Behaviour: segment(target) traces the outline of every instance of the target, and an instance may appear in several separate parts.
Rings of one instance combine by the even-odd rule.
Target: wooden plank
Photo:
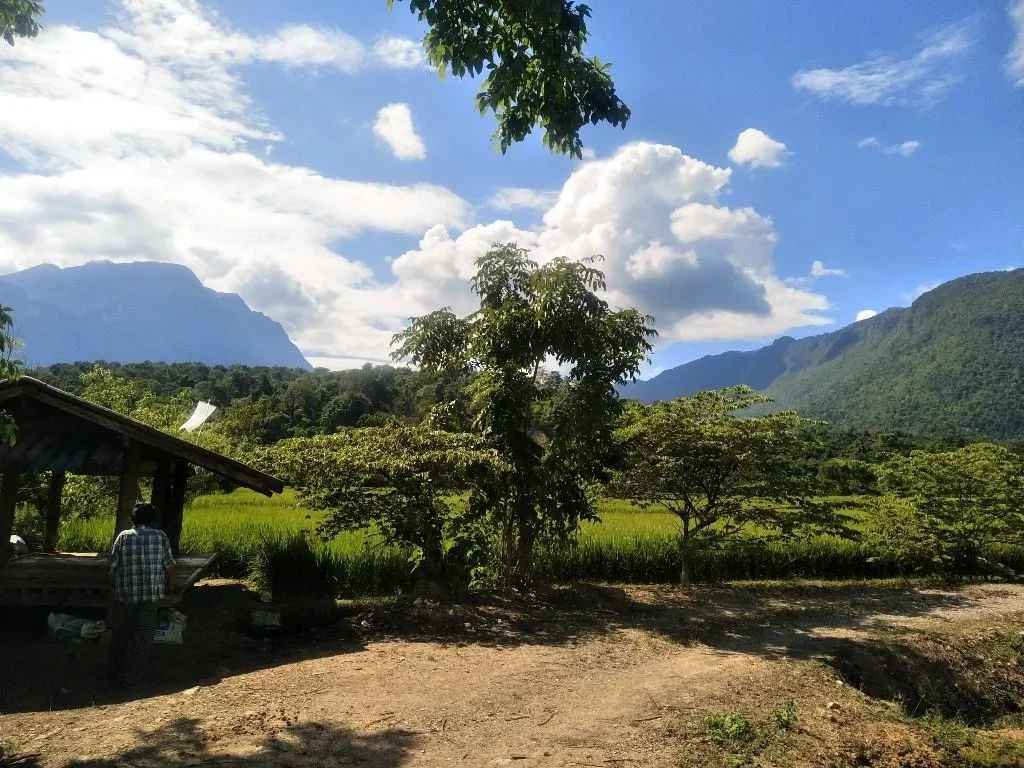
[[[47,501],[43,542],[43,551],[52,553],[56,551],[60,524],[63,491],[66,483],[66,474],[62,472],[52,472],[49,483]]]
[[[122,531],[131,527],[131,515],[138,496],[138,472],[140,457],[140,448],[138,443],[133,440],[126,440],[124,466],[120,478],[118,498],[118,506],[115,525],[115,536]]]
[[[180,552],[180,542],[183,524],[183,518],[188,478],[191,473],[191,468],[185,461],[174,464],[168,498],[168,518],[164,529],[170,540],[173,553],[177,557]]]
[[[20,484],[20,475],[12,470],[3,474],[0,490],[0,569],[6,565],[11,553],[9,542],[12,533],[17,502],[17,497]]]

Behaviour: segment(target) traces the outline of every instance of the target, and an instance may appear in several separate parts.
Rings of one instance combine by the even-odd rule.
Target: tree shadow
[[[180,718],[151,731],[138,731],[135,741],[137,745],[111,756],[70,761],[67,768],[205,768],[219,766],[250,766],[256,768],[305,768],[309,766],[383,766],[391,767],[399,765],[415,743],[415,734],[401,729],[390,729],[367,735],[357,735],[344,728],[315,722],[292,724],[265,736],[255,749],[247,748],[243,755],[215,749],[198,719]]]

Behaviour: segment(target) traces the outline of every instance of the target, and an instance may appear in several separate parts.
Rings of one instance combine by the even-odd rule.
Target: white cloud
[[[583,162],[584,161],[588,161],[596,159],[597,155],[595,149],[588,147],[584,147],[581,152]]]
[[[373,54],[377,61],[387,67],[395,69],[413,69],[428,68],[428,63],[422,43],[407,38],[395,36],[388,36],[380,39],[373,45]]]
[[[855,319],[857,322],[868,319],[877,315],[879,313],[875,310],[871,309],[864,309],[857,312]]]
[[[729,151],[728,156],[735,163],[755,168],[759,167],[774,168],[779,167],[788,153],[785,144],[771,138],[759,129],[747,128],[738,135],[736,143]]]
[[[421,138],[416,132],[413,122],[411,109],[407,103],[392,103],[380,109],[373,124],[373,132],[388,145],[395,157],[402,160],[422,160],[426,158],[426,148]]]
[[[510,187],[499,188],[487,201],[486,205],[497,210],[507,211],[521,209],[533,209],[542,210],[551,207],[557,200],[559,194],[557,190],[538,190],[530,188]]]
[[[672,146],[638,142],[623,146],[611,156],[576,167],[538,227],[527,231],[501,220],[471,228],[454,237],[441,226],[428,232],[417,248],[402,255],[392,264],[396,282],[391,288],[396,306],[410,307],[410,314],[447,304],[464,313],[474,306],[466,281],[474,273],[473,261],[494,242],[514,241],[531,250],[534,258],[543,262],[557,255],[575,259],[601,253],[609,288],[607,296],[614,306],[635,306],[656,316],[662,340],[760,338],[795,326],[828,324],[832,321],[818,313],[829,308],[825,296],[789,286],[774,274],[772,255],[776,237],[770,220],[750,208],[730,209],[717,202],[729,184],[731,171],[691,158]]]
[[[811,277],[816,278],[831,276],[844,277],[848,277],[848,273],[844,270],[839,268],[829,268],[825,266],[823,262],[819,260],[815,260],[812,264],[810,273]]]
[[[929,107],[942,98],[961,78],[951,68],[973,47],[976,37],[974,19],[968,19],[939,29],[924,37],[920,48],[908,57],[900,58],[892,54],[875,54],[864,62],[839,69],[821,68],[799,71],[792,78],[793,87],[824,99],[834,99],[857,105],[907,105]]]
[[[893,155],[897,154],[903,157],[908,157],[915,153],[921,146],[921,142],[917,140],[908,140],[900,143],[887,145],[880,142],[877,137],[872,136],[863,139],[858,142],[857,147],[864,148],[874,149],[885,154],[889,154]]]
[[[913,302],[922,295],[932,290],[941,285],[943,281],[939,280],[933,280],[919,283],[914,290],[905,292],[901,296],[908,302]]]
[[[1024,87],[1024,0],[1011,0],[1008,9],[1012,26],[1014,30],[1015,36],[1011,49],[1007,55],[1006,62],[1007,71],[1011,79],[1017,87]]]
[[[473,307],[468,285],[475,259],[495,242],[517,241],[541,260],[604,254],[611,303],[637,307],[656,315],[663,340],[761,338],[797,326],[828,324],[826,296],[784,282],[775,272],[772,254],[777,238],[771,219],[750,208],[723,205],[732,172],[686,155],[676,147],[637,142],[599,159],[581,163],[547,204],[541,223],[527,230],[503,219],[471,226],[473,213],[465,201],[450,190],[430,184],[393,185],[351,181],[269,159],[264,149],[284,138],[253,105],[242,77],[259,39],[245,35],[190,0],[125,0],[117,27],[96,32],[58,25],[48,26],[37,39],[0,49],[0,149],[25,165],[22,170],[0,174],[0,273],[47,262],[67,267],[100,258],[117,261],[154,260],[184,264],[212,289],[239,293],[250,306],[282,322],[307,356],[336,365],[386,359],[391,336],[409,317],[448,303],[462,312]],[[420,236],[419,245],[393,260],[384,276],[345,254],[345,240],[369,229]],[[328,57],[311,44],[305,60],[321,67]]]

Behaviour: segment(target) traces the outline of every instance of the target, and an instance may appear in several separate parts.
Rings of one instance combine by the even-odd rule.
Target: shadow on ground
[[[224,755],[208,743],[198,720],[183,718],[173,721],[153,731],[139,732],[136,739],[138,746],[109,756],[77,760],[68,763],[68,768],[190,768],[225,766],[250,766],[254,768],[305,768],[311,766],[398,766],[413,745],[415,736],[407,731],[392,729],[368,735],[356,735],[343,728],[316,723],[297,723],[266,737],[253,752],[243,755]]]
[[[211,685],[224,678],[294,662],[360,651],[365,646],[348,623],[277,638],[253,638],[239,631],[241,617],[258,604],[258,597],[238,582],[223,582],[196,588],[186,593],[181,609],[188,617],[185,645],[156,645],[144,678],[134,688],[124,689],[110,684],[106,678],[106,646],[93,642],[78,644],[57,643],[46,638],[46,609],[4,610],[0,622],[0,714],[67,709],[117,703],[186,690],[198,685]]]

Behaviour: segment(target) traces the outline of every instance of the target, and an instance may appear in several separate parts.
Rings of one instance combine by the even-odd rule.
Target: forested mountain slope
[[[1002,439],[1024,438],[1024,270],[1013,271],[976,274],[950,281],[919,297],[908,309],[892,309],[832,333],[796,340],[785,337],[762,349],[701,358],[624,389],[624,395],[647,401],[670,398],[731,384],[745,383],[773,394],[779,405],[844,427],[906,430],[916,432],[958,431]]]

